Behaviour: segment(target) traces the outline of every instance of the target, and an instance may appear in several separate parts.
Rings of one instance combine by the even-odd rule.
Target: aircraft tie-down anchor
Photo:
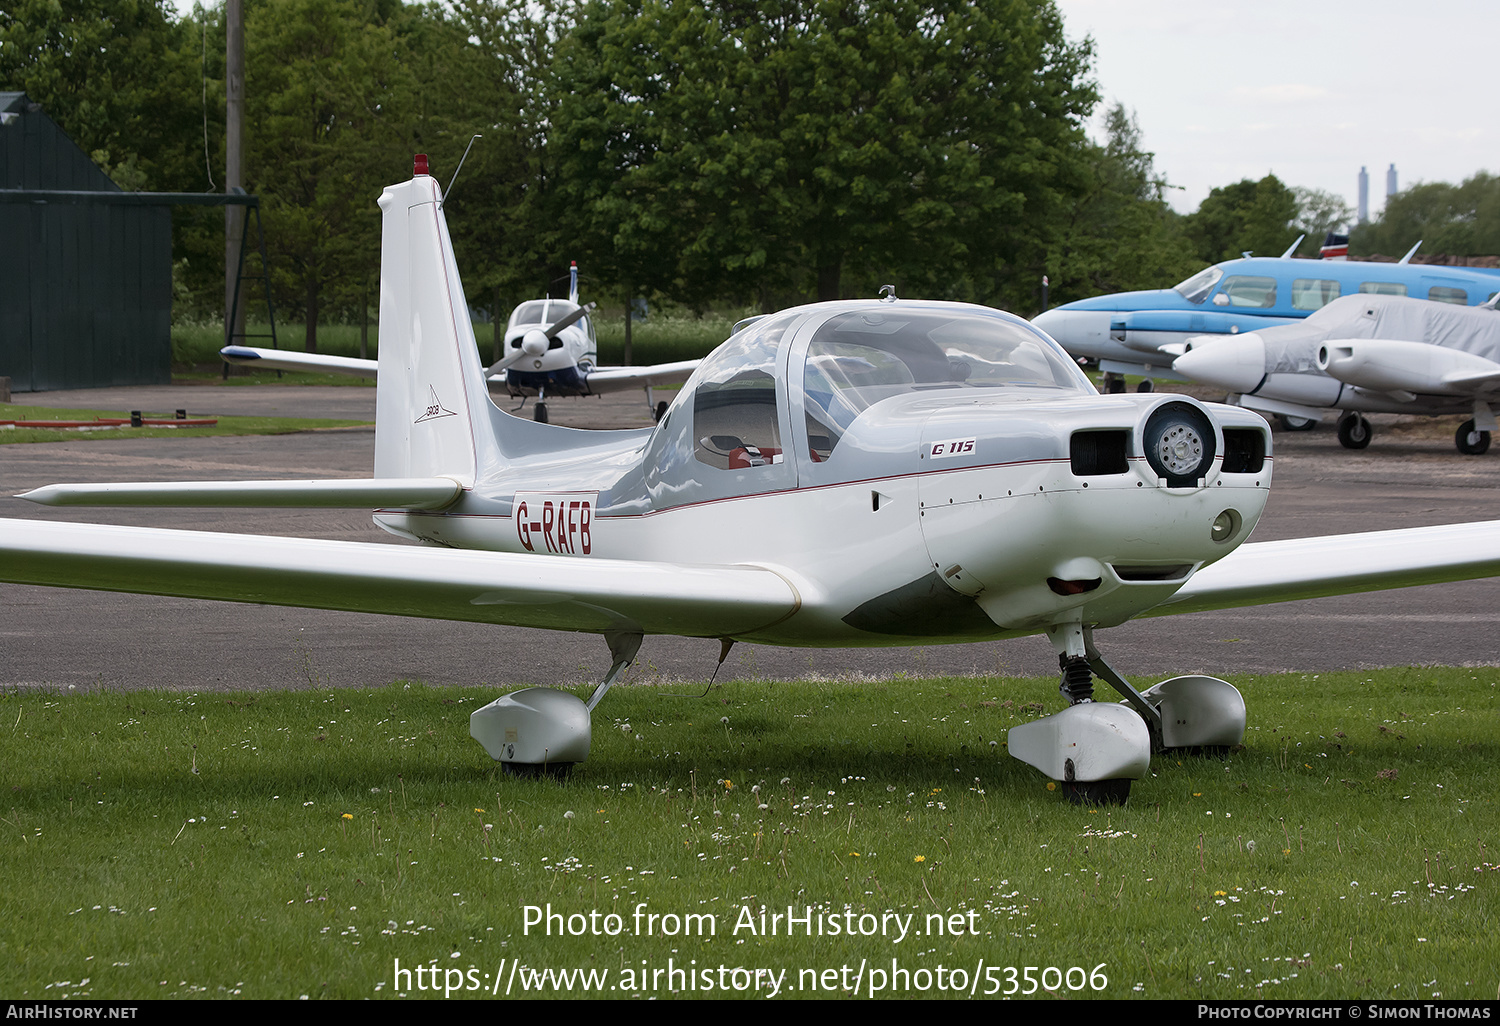
[[[506,695],[471,713],[471,735],[509,774],[529,776],[566,776],[574,764],[586,761],[591,745],[591,712],[635,658],[643,639],[642,632],[604,632],[613,660],[610,670],[586,702],[569,693],[551,688],[532,687]]]
[[[1103,658],[1094,642],[1092,629],[1074,621],[1049,628],[1047,634],[1058,652],[1061,671],[1060,693],[1071,702],[1063,711],[1010,729],[1007,742],[1010,754],[1062,783],[1065,792],[1073,802],[1124,804],[1132,781],[1146,775],[1152,752],[1182,749],[1205,751],[1227,750],[1243,741],[1246,719],[1244,699],[1232,685],[1216,678],[1194,675],[1172,678],[1139,692]],[[1093,700],[1092,676],[1097,675],[1125,697],[1124,703],[1098,703]]]

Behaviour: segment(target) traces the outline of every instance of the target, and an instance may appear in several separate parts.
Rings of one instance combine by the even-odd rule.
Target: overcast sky
[[[1494,37],[1500,4],[1475,0],[1446,0],[1440,3],[1378,0],[1058,0],[1069,38],[1093,37],[1096,74],[1105,105],[1118,100],[1136,112],[1145,148],[1155,153],[1157,171],[1183,190],[1168,194],[1176,209],[1193,211],[1212,187],[1273,173],[1288,185],[1321,188],[1341,195],[1354,207],[1360,166],[1369,168],[1371,216],[1384,206],[1387,167],[1395,163],[1402,189],[1419,181],[1460,181],[1479,171],[1500,169],[1493,122],[1496,96]]]

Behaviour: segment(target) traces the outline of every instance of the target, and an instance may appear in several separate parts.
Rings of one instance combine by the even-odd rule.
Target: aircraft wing
[[[700,359],[637,367],[616,367],[598,368],[588,373],[587,382],[590,391],[599,393],[685,382],[699,365]]]
[[[776,571],[749,565],[694,565],[441,549],[399,545],[4,519],[0,521],[0,580],[12,583],[79,588],[387,614],[589,632],[628,631],[707,637],[731,636],[768,628],[795,613],[801,602],[796,586]]]
[[[218,351],[220,359],[237,367],[259,367],[266,370],[319,371],[329,374],[348,374],[358,378],[373,378],[378,365],[376,360],[361,360],[351,356],[325,356],[320,353],[296,353],[286,349],[257,349],[251,346],[226,346]]]
[[[1150,616],[1192,612],[1500,576],[1500,520],[1465,524],[1244,544],[1225,558],[1198,571],[1170,599],[1144,615]]]

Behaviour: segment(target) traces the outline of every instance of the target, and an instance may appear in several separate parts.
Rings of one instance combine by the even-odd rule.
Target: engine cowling
[[[1319,348],[1317,359],[1320,370],[1347,384],[1374,391],[1446,395],[1463,395],[1473,391],[1471,381],[1500,375],[1500,364],[1471,353],[1421,342],[1379,339],[1326,340]]]

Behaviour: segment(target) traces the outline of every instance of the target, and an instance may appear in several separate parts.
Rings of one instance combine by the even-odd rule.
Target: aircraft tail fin
[[[383,216],[381,261],[379,361],[377,391],[375,478],[451,478],[465,488],[473,487],[476,477],[501,459],[490,416],[486,382],[442,207],[442,189],[427,172],[425,156],[418,156],[413,179],[385,189],[379,201]]]

